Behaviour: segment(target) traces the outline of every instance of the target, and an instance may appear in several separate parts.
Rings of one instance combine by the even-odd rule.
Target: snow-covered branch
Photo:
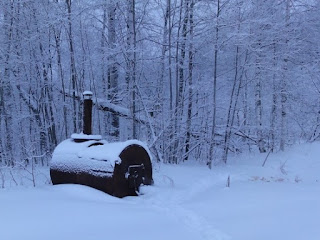
[[[92,97],[93,104],[100,110],[105,111],[118,115],[118,116],[127,118],[131,119],[133,118],[132,114],[129,109],[119,105],[112,103],[109,101],[103,98]],[[135,116],[135,120],[143,124],[147,124],[147,121],[141,117],[139,117]],[[65,93],[64,93],[66,97],[73,97],[73,91],[68,89],[66,89]],[[81,98],[82,94],[78,94],[80,93],[76,91],[75,93],[75,97],[76,99],[81,101]],[[63,94],[62,90],[61,93]]]

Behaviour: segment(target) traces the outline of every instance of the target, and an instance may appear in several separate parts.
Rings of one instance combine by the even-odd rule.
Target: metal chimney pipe
[[[93,134],[92,133],[92,99],[93,93],[90,91],[84,91],[83,94],[84,101],[83,112],[83,133],[89,135]]]

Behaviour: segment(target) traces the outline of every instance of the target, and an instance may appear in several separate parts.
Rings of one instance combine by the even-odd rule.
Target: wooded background
[[[109,142],[136,138],[147,142],[158,162],[177,163],[190,159],[206,162],[210,168],[214,163],[227,162],[228,154],[250,150],[264,152],[284,150],[286,146],[301,142],[319,140],[320,126],[320,43],[320,1],[294,0],[65,0],[0,0],[0,166],[23,166],[33,164],[47,165],[55,146],[73,133],[82,131],[82,92],[90,89],[94,94],[93,134],[102,134]]]

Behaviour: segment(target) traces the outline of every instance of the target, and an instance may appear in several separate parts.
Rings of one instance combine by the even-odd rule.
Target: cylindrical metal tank
[[[103,140],[98,140],[99,136],[86,135],[82,136],[92,140],[79,141],[81,134],[74,134],[71,139],[68,139],[59,144],[54,151],[50,165],[50,171],[51,179],[53,184],[64,184],[69,183],[80,184],[92,187],[117,197],[133,196],[138,195],[140,184],[149,185],[153,184],[152,173],[152,167],[149,150],[143,143],[137,140],[131,140],[124,142],[109,143]]]

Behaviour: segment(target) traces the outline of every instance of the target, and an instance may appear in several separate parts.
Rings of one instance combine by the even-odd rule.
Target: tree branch
[[[109,112],[114,114],[118,116],[127,118],[132,119],[133,117],[129,109],[126,108],[112,103],[109,101],[105,99],[93,97],[92,100],[94,105],[100,110]],[[143,124],[147,124],[147,121],[144,119],[140,117],[135,117],[135,121],[139,122]],[[65,92],[65,96],[68,97],[73,97],[73,94],[71,90],[66,89]],[[81,98],[82,94],[79,94],[77,91],[75,94],[77,100],[81,101]],[[63,94],[64,94],[61,90],[60,92]]]

